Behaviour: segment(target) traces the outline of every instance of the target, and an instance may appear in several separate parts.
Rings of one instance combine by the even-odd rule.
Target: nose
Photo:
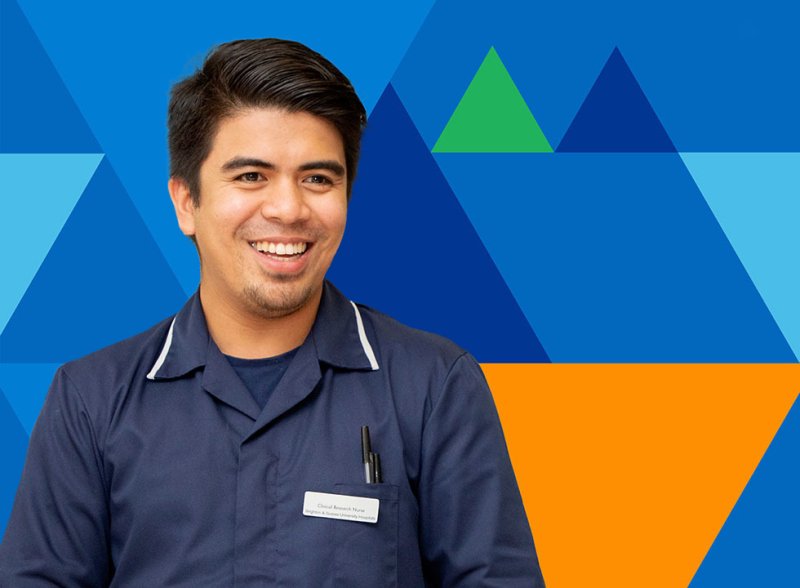
[[[265,194],[261,209],[262,216],[266,219],[289,225],[310,219],[310,208],[307,202],[302,188],[293,181],[288,178],[273,182],[272,189]]]

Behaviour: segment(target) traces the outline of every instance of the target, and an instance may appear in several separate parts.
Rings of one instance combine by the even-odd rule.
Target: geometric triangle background
[[[681,153],[682,158],[740,259],[796,355],[800,357],[800,256],[800,153]]]
[[[43,404],[51,382],[59,364],[0,364],[0,387],[5,393],[6,399],[20,422],[29,436]]]
[[[103,156],[98,154],[0,154],[0,267],[3,271],[3,285],[0,289],[0,334],[6,324],[101,160]],[[35,234],[31,234],[31,227],[35,227]]]
[[[348,213],[348,224],[342,244],[328,275],[351,299],[359,301],[380,301],[380,310],[409,325],[446,336],[470,351],[481,361],[548,361],[547,356],[508,288],[397,97],[390,84],[370,116],[363,147],[361,163]],[[413,182],[404,180],[405,173],[413,174]]]
[[[553,152],[552,148],[499,57],[493,46],[486,56],[435,145],[432,152]]]
[[[5,397],[2,387],[0,387],[0,450],[2,450],[2,456],[0,472],[0,537],[4,530],[10,513],[17,487],[23,467],[28,438],[26,433]]]
[[[773,377],[769,363],[753,366],[754,379],[731,365],[546,365],[531,350],[531,336],[541,340],[541,356],[557,361],[797,361],[797,225],[800,85],[796,82],[800,4],[773,0],[757,4],[672,1],[667,9],[644,2],[523,3],[500,0],[481,6],[450,0],[360,6],[362,10],[332,11],[322,3],[255,5],[234,0],[222,11],[204,11],[184,0],[157,7],[104,2],[68,3],[2,0],[0,8],[0,152],[107,154],[86,193],[95,201],[78,223],[83,239],[57,232],[69,211],[47,225],[54,234],[42,239],[35,219],[11,227],[17,236],[38,235],[39,262],[13,245],[1,255],[7,320],[16,302],[30,293],[13,338],[0,327],[0,360],[31,361],[0,366],[1,494],[13,494],[20,467],[18,445],[45,390],[51,365],[147,327],[179,307],[150,304],[161,286],[172,301],[175,272],[187,293],[198,283],[195,251],[178,230],[163,189],[167,173],[164,118],[170,84],[195,68],[213,43],[268,35],[300,40],[334,61],[351,79],[370,112],[390,79],[401,103],[399,130],[413,129],[431,151],[490,46],[498,49],[520,99],[534,108],[536,122],[559,153],[477,154],[436,154],[447,179],[409,143],[386,136],[363,154],[378,172],[354,195],[348,229],[355,239],[347,256],[368,248],[369,264],[352,264],[333,280],[353,298],[410,323],[447,334],[485,361],[541,363],[501,367],[515,374],[509,386],[493,386],[549,587],[688,585],[717,586],[797,586],[798,527],[794,409],[760,463],[756,454],[779,424],[776,394],[789,404],[798,376]],[[438,275],[403,258],[403,228],[419,218],[445,269]],[[624,78],[598,102],[607,108],[579,125],[600,82]],[[417,260],[431,258],[421,239],[407,247]],[[5,263],[26,263],[28,276],[7,275]],[[737,503],[733,496],[755,463],[760,464]],[[325,14],[324,26],[308,27],[308,13]],[[64,271],[47,269],[45,256],[57,258]],[[104,207],[99,183],[115,189]],[[533,413],[523,402],[531,396],[543,399]],[[121,239],[105,228],[133,226]],[[567,130],[581,143],[568,154]],[[52,183],[45,169],[30,184]],[[638,95],[640,110],[619,107]],[[77,185],[57,206],[79,197]],[[409,161],[409,168],[392,167],[391,160]],[[122,252],[126,241],[142,245]],[[697,512],[691,501],[708,501]],[[2,192],[0,214],[9,207]],[[629,133],[646,129],[645,140]],[[633,114],[644,111],[652,125]],[[453,255],[459,272],[449,273]]]
[[[580,153],[547,154],[437,154],[435,158],[553,363],[564,362],[795,362],[796,358],[678,154]]]
[[[102,151],[36,35],[14,0],[3,0],[0,4],[0,87],[2,94],[0,101],[0,152],[11,153],[96,153]]]
[[[678,151],[747,152],[800,152],[800,120],[795,105],[800,102],[800,87],[794,74],[800,41],[794,37],[800,6],[781,0],[766,0],[753,9],[744,4],[728,4],[730,10],[720,13],[719,4],[674,0],[669,11],[660,10],[651,4],[634,6],[626,0],[610,0],[601,4],[590,2],[543,3],[495,0],[481,11],[458,0],[437,0],[391,81],[428,146],[434,145],[488,46],[496,46],[522,95],[534,110],[537,120],[554,147],[563,136],[614,47],[620,48]]]
[[[103,151],[111,162],[135,207],[139,211],[186,293],[194,292],[199,276],[195,250],[190,241],[177,231],[166,189],[168,171],[165,130],[165,117],[170,87],[176,80],[192,73],[212,46],[235,39],[270,37],[298,40],[331,59],[351,79],[369,113],[435,0],[417,0],[407,3],[358,4],[366,8],[352,13],[328,14],[329,28],[310,30],[302,20],[299,6],[292,4],[256,4],[235,0],[232,5],[242,10],[253,10],[254,19],[242,20],[236,12],[215,15],[195,10],[195,3],[182,0],[132,11],[130,5],[92,0],[75,4],[43,3],[38,0],[16,1],[50,58],[102,149],[80,149],[92,152]],[[309,0],[305,9],[326,11],[330,4],[321,0]],[[61,142],[68,136],[57,122],[49,127]],[[140,30],[148,30],[153,43],[141,43]],[[15,56],[26,64],[25,53],[15,52]],[[182,22],[181,31],[174,30],[173,22]],[[269,26],[264,28],[261,18],[269,18]],[[391,22],[391,28],[378,24]]]
[[[107,159],[103,160],[0,337],[0,361],[8,363],[55,363],[75,358],[139,332],[178,309],[185,296],[174,275],[117,178]]]
[[[793,551],[798,523],[798,410],[793,410],[771,447],[770,443],[800,391],[800,365],[482,365],[495,398],[548,586],[557,588],[595,586],[670,588],[687,586],[769,445],[768,451],[751,482],[753,497],[748,501],[749,486],[726,526],[733,537],[717,565],[724,574],[701,586],[776,586],[770,581],[787,571],[786,578],[798,579]],[[746,509],[740,524],[735,524],[740,507]],[[744,567],[746,582],[735,580]]]
[[[691,583],[691,588],[763,586],[788,588],[800,585],[800,569],[797,564],[797,544],[800,525],[800,473],[797,460],[800,453],[800,402],[796,401],[720,533]],[[795,390],[800,390],[800,377],[795,382]]]
[[[615,47],[556,150],[560,152],[674,152],[675,148],[647,98],[619,50]]]

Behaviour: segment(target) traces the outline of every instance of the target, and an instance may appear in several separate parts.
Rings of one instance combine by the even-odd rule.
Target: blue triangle
[[[27,448],[28,438],[23,428],[6,399],[2,390],[0,390],[0,451],[2,451],[2,460],[0,470],[0,537],[4,532],[11,510],[24,463],[25,455]]]
[[[555,154],[544,156],[539,154],[491,156],[479,154],[437,154],[437,161],[553,362],[745,362],[796,362],[792,351],[677,153],[649,154]]]
[[[51,363],[69,360],[136,333],[177,310],[186,297],[106,158],[101,164],[0,337],[0,361],[8,363]]]
[[[648,100],[619,50],[615,48],[606,63],[557,148],[561,152],[675,152],[675,148]]]
[[[372,112],[364,140],[362,160],[349,212],[347,229],[344,240],[329,275],[353,299],[373,306],[412,326],[442,334],[469,350],[482,362],[547,362],[547,356],[437,166],[390,84]]]
[[[43,404],[53,377],[60,364],[0,364],[0,387],[4,390],[6,398],[29,436]]]
[[[0,104],[0,152],[13,153],[96,153],[102,151],[30,25],[14,0],[3,0],[0,7],[0,86],[2,93]]]
[[[90,179],[103,155],[87,154],[60,154],[56,155],[34,154],[0,154],[0,194],[4,195],[0,201],[0,266],[4,271],[3,287],[0,291],[0,333],[2,331]],[[36,228],[36,238],[30,238],[32,226]]]
[[[800,400],[796,400],[690,584],[691,588],[768,586],[774,588],[800,586],[800,568],[797,564],[797,555],[800,550],[800,471],[797,464],[800,453]]]
[[[797,226],[800,219],[800,153],[686,153],[681,156],[726,234],[796,355],[800,357],[800,273],[795,270],[800,249],[800,231]]]

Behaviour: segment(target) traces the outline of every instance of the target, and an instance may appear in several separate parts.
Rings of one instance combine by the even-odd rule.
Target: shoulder
[[[74,381],[100,380],[107,381],[120,378],[124,380],[132,379],[139,375],[145,376],[157,358],[163,346],[164,341],[174,316],[170,316],[143,332],[94,352],[83,357],[66,363],[62,368]]]
[[[415,361],[438,360],[451,363],[467,352],[454,342],[440,335],[411,327],[387,315],[368,306],[356,303],[356,305],[364,323],[365,329],[371,329],[375,341],[382,351],[390,356],[396,354],[412,353]]]
[[[481,383],[485,380],[477,362],[467,351],[452,341],[442,336],[405,325],[383,313],[364,305],[357,304],[367,337],[372,344],[381,370],[387,370],[393,379],[400,378],[409,380],[427,389],[433,401],[447,384],[455,375],[467,373]]]
[[[175,316],[171,316],[141,333],[101,349],[83,357],[66,363],[58,370],[51,393],[57,392],[57,387],[72,387],[89,412],[91,417],[101,419],[103,414],[107,415],[124,397],[133,384],[139,382],[144,383],[148,372],[156,360],[164,344],[166,335]]]

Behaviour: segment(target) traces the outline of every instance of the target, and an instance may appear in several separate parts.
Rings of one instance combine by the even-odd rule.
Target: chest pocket
[[[373,524],[342,521],[336,525],[334,534],[335,558],[333,573],[333,586],[350,588],[373,587],[397,588],[398,583],[398,540],[399,508],[398,487],[390,484],[336,484],[335,493],[365,497],[376,498],[380,500],[378,522]]]

